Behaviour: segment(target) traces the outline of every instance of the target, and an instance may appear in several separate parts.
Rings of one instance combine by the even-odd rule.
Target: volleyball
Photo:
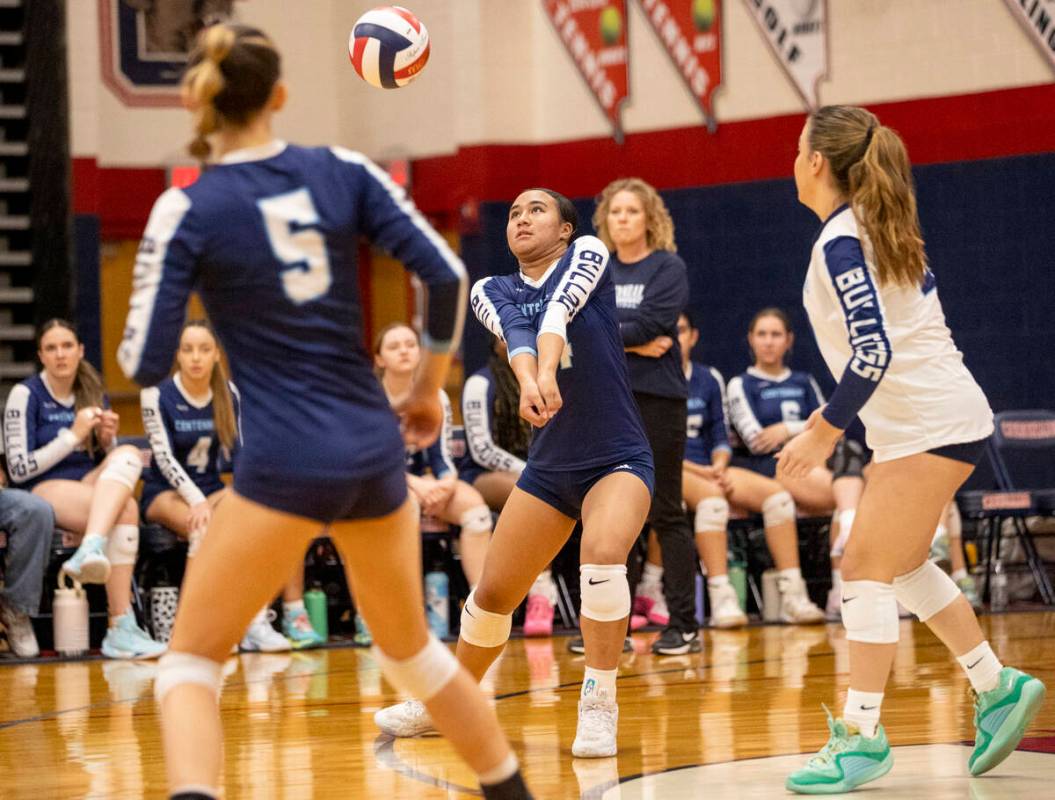
[[[354,69],[363,80],[375,87],[389,89],[400,88],[414,80],[426,66],[430,51],[429,35],[424,25],[411,11],[399,6],[380,6],[365,12],[354,25],[349,41],[349,55]]]

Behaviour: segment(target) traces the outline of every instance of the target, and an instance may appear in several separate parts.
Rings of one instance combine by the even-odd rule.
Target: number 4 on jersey
[[[187,465],[195,468],[199,474],[204,473],[207,469],[209,465],[209,453],[212,442],[212,437],[206,436],[199,438],[187,457]]]

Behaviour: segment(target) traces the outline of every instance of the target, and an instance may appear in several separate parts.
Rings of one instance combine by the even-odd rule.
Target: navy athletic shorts
[[[529,461],[517,482],[517,487],[541,500],[572,519],[580,519],[582,505],[586,495],[597,482],[610,474],[620,471],[630,472],[642,480],[652,496],[654,489],[654,467],[651,453],[646,452],[608,465],[583,469],[563,471],[536,470]]]

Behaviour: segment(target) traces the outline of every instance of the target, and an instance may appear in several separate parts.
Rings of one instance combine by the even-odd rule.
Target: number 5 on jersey
[[[257,203],[265,222],[267,232],[274,254],[287,268],[280,273],[284,291],[291,301],[298,305],[314,300],[326,294],[333,282],[325,239],[318,229],[320,218],[307,188],[302,188],[288,193],[261,199]]]

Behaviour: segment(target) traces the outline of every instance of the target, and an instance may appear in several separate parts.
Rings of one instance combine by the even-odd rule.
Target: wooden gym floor
[[[783,798],[785,774],[828,739],[822,703],[838,711],[847,681],[846,643],[842,626],[756,627],[736,632],[705,631],[703,654],[659,659],[647,651],[654,634],[635,636],[635,653],[624,656],[619,678],[620,722],[618,758],[574,761],[570,755],[583,660],[566,652],[564,638],[513,641],[486,684],[538,798],[663,799]],[[371,714],[394,698],[366,649],[333,648],[292,654],[248,654],[230,658],[221,708],[226,731],[225,791],[228,798],[461,798],[475,795],[473,779],[440,737],[393,741],[377,734]],[[94,661],[0,666],[0,798],[132,798],[165,796],[157,717],[151,693],[154,664]],[[989,776],[970,780],[965,766],[974,729],[966,679],[938,641],[919,623],[903,622],[900,648],[883,718],[895,751],[895,769],[862,797],[943,799],[1052,798],[1055,781],[1055,697],[1050,696],[1019,751]],[[982,618],[995,648],[1005,661],[1030,671],[1055,689],[1055,613],[1039,611]]]

